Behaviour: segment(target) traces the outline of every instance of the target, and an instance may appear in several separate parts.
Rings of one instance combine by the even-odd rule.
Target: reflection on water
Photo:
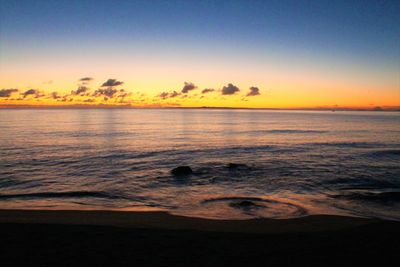
[[[165,210],[175,214],[213,218],[230,218],[239,219],[259,217],[286,218],[314,214],[339,214],[400,219],[400,114],[387,112],[334,112],[223,110],[186,110],[178,109],[142,110],[138,109],[122,110],[0,110],[0,208],[92,209],[155,210]],[[181,165],[190,165],[195,173],[179,177],[171,175],[170,170]],[[238,168],[229,167],[229,163],[243,164]]]

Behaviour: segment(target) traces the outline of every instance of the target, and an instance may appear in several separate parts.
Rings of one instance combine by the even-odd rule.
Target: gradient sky
[[[1,0],[0,8],[0,105],[95,105],[174,106],[192,107],[203,106],[272,108],[351,107],[400,106],[400,1],[281,1],[84,1],[38,1]],[[195,89],[182,93],[185,82],[194,84]],[[123,84],[106,83],[110,78]],[[91,81],[79,81],[85,77],[91,77]],[[201,93],[206,88],[214,90],[207,93]],[[76,89],[85,88],[82,93]]]

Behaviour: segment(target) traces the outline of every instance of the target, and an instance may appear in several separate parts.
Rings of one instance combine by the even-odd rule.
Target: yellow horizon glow
[[[5,68],[0,68],[0,89],[17,88],[22,92],[31,89],[37,89],[48,95],[55,90],[61,95],[68,94],[79,86],[79,79],[86,76],[95,78],[87,86],[93,91],[97,89],[108,79],[113,78],[125,83],[116,89],[122,88],[133,95],[125,98],[133,107],[167,107],[171,106],[190,107],[274,108],[307,108],[330,107],[355,108],[371,108],[377,106],[400,107],[400,79],[395,67],[390,66],[386,69],[377,70],[368,66],[362,66],[347,62],[325,61],[321,59],[308,62],[302,58],[289,64],[289,55],[283,58],[265,55],[258,62],[255,58],[247,59],[240,57],[232,58],[225,56],[213,59],[208,58],[202,59],[200,55],[187,59],[182,56],[172,55],[163,58],[151,57],[117,57],[106,64],[93,57],[89,57],[84,61],[61,54],[58,58],[50,59],[46,57],[40,61],[40,54],[27,59],[17,58]],[[72,105],[121,105],[113,100],[104,101],[97,97],[93,103],[85,103],[85,99],[94,97],[73,97],[74,101],[66,103],[45,97],[36,98],[28,97],[16,101],[17,95],[8,98],[0,97],[0,106],[16,105],[49,106]],[[158,96],[163,92],[181,91],[184,82],[192,82],[199,88],[189,92],[187,98],[171,98],[163,100]],[[230,82],[241,89],[234,95],[222,96],[219,90]],[[251,86],[259,87],[261,95],[257,96],[245,97]],[[202,95],[201,90],[212,87],[216,92]]]

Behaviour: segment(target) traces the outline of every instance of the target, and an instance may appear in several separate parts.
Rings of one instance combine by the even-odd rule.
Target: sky
[[[0,0],[0,107],[19,106],[82,106],[97,107],[120,106],[145,107],[205,107],[282,108],[351,108],[400,107],[400,11],[400,1],[351,1],[308,1],[304,0],[290,1],[233,1],[107,1],[95,0],[42,1]]]

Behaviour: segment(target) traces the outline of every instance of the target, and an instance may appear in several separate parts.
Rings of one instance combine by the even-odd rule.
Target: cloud
[[[168,97],[173,98],[179,96],[179,93],[175,91],[174,91],[168,95],[170,96]]]
[[[51,98],[56,99],[62,98],[60,97],[62,96],[59,96],[57,92],[53,92],[50,94]]]
[[[107,81],[103,83],[101,87],[112,87],[122,85],[123,83],[122,81],[118,81],[115,79],[108,79]]]
[[[18,89],[1,89],[0,92],[0,97],[10,97],[12,93],[18,92]]]
[[[35,98],[38,98],[44,95],[40,93],[39,90],[35,89],[30,89],[26,91],[22,94],[24,98],[30,95],[35,95]]]
[[[176,97],[180,95],[181,94],[175,91],[171,92],[163,92],[158,96],[163,99],[172,98]]]
[[[250,87],[250,89],[249,87],[250,91],[246,96],[255,96],[260,95],[259,88],[257,87]]]
[[[163,92],[158,96],[163,99],[164,99],[168,98],[169,94],[168,92]]]
[[[235,93],[240,91],[240,89],[234,85],[230,83],[228,85],[223,87],[222,90],[222,95],[231,95],[235,94]]]
[[[181,92],[184,93],[188,93],[188,92],[197,88],[198,87],[193,84],[193,83],[186,82],[185,81],[184,86]]]
[[[89,88],[85,86],[79,86],[77,90],[75,92],[74,90],[72,91],[71,92],[72,95],[81,95],[88,91]]]
[[[211,93],[209,92],[213,92],[216,90],[209,88],[205,88],[207,89],[202,90],[202,94]]]
[[[87,99],[82,102],[91,103],[95,102],[95,99]]]
[[[84,77],[80,79],[79,80],[79,81],[84,82],[88,82],[93,80],[93,78],[91,77]]]
[[[118,90],[111,87],[109,87],[105,89],[97,89],[93,94],[93,96],[97,96],[96,97],[100,96],[104,96],[108,98],[113,98],[114,96],[118,91]]]
[[[129,96],[133,93],[127,92],[126,93],[124,89],[120,89],[119,91],[119,95],[116,97],[124,98]]]

